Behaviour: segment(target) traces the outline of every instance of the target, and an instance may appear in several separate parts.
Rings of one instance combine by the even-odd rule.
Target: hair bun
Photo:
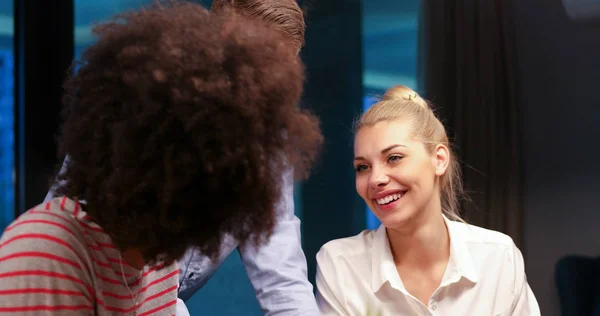
[[[424,108],[429,109],[429,106],[427,102],[419,96],[419,94],[413,90],[405,86],[401,85],[397,85],[387,90],[382,99],[382,101],[397,101],[402,100],[407,101],[411,101],[419,105]]]

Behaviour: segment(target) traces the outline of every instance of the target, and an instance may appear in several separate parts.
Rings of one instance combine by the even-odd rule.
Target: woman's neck
[[[448,263],[450,252],[450,240],[448,231],[440,209],[422,213],[415,221],[413,226],[402,229],[387,228],[387,234],[394,260],[397,266],[401,266],[411,268],[428,269],[428,268],[441,263]]]
[[[143,269],[143,268],[145,264],[143,257],[140,251],[136,249],[127,249],[121,253],[124,261],[132,267],[137,269],[139,270]]]

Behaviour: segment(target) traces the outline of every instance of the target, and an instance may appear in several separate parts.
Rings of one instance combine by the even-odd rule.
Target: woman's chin
[[[376,214],[379,219],[384,226],[388,228],[400,227],[404,226],[410,218],[410,212],[407,210],[394,209],[386,212]]]

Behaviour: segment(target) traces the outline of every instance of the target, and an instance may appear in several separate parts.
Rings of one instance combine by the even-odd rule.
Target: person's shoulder
[[[354,236],[336,239],[330,241],[323,245],[316,256],[321,257],[325,256],[333,258],[344,256],[364,255],[367,252],[371,251],[373,242],[378,231],[379,230],[365,230]]]
[[[26,281],[36,286],[41,282],[49,282],[54,287],[64,280],[58,277],[44,278],[50,274],[57,275],[64,275],[72,279],[78,279],[84,282],[91,282],[91,270],[89,256],[89,250],[83,232],[77,228],[77,222],[69,213],[54,209],[51,203],[35,207],[20,216],[5,229],[0,240],[0,259],[0,273],[15,272],[22,276],[33,276]],[[20,282],[23,278],[14,278],[6,285],[9,289],[14,286],[13,282]]]
[[[453,221],[449,221],[450,225],[451,234],[455,235],[459,235],[461,240],[466,243],[473,244],[481,244],[496,247],[509,249],[514,246],[514,242],[511,237],[503,233],[463,222]]]
[[[19,306],[13,305],[16,310],[28,310],[34,313],[43,313],[48,311],[48,306],[60,313],[63,309],[57,305],[65,306],[70,305],[77,306],[77,312],[84,309],[94,310],[89,298],[94,297],[93,290],[93,271],[82,232],[78,230],[76,221],[68,213],[54,207],[56,203],[51,202],[32,208],[20,216],[5,229],[0,240],[0,273],[10,277],[4,278],[0,285],[0,292],[7,292],[20,293],[20,299],[14,302]],[[23,288],[47,289],[47,291],[22,292]],[[11,295],[5,295],[3,303],[9,303],[5,300]],[[56,291],[63,292],[60,296]],[[39,302],[45,303],[43,307]]]
[[[57,206],[60,202],[52,199],[51,201],[41,204],[29,210],[21,215],[10,224],[4,231],[0,240],[0,244],[3,252],[7,251],[16,250],[23,251],[27,249],[31,250],[58,251],[68,249],[64,245],[68,244],[71,245],[84,238],[80,230],[76,219],[68,213],[60,210],[59,206]]]

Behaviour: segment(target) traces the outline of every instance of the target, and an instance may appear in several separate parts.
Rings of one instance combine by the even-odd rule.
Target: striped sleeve
[[[91,271],[84,238],[74,219],[64,214],[45,211],[30,211],[24,214],[7,228],[0,239],[0,315],[76,315],[89,314],[93,311],[95,294],[92,284]]]

